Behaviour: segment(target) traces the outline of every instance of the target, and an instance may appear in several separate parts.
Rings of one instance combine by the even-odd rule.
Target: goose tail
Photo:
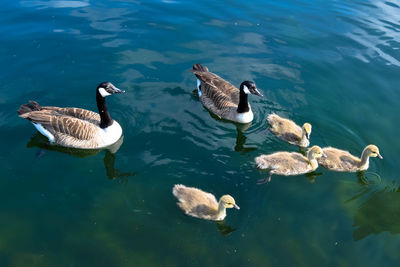
[[[207,67],[200,64],[201,63],[197,63],[193,65],[193,69],[190,71],[195,72],[207,72],[209,71]]]
[[[29,103],[28,104],[24,104],[20,106],[19,110],[17,111],[19,116],[22,117],[24,117],[24,114],[34,111],[40,111],[42,109],[38,103],[34,101],[29,101]]]

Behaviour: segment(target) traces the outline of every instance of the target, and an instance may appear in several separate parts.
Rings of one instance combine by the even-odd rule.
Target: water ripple
[[[372,1],[369,5],[351,4],[349,7],[342,3],[339,7],[339,12],[338,16],[342,21],[346,21],[351,26],[350,30],[346,33],[344,35],[361,46],[363,48],[356,50],[352,49],[340,48],[343,52],[350,52],[350,55],[354,56],[365,62],[370,62],[372,58],[380,58],[388,64],[391,65],[400,66],[400,57],[393,53],[393,50],[398,49],[400,45],[400,26],[399,15],[400,9],[395,3],[389,2]],[[353,15],[349,17],[343,10],[347,10],[353,13]]]

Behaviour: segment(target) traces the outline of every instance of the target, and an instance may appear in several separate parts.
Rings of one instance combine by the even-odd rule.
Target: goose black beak
[[[240,210],[240,207],[236,204],[234,204],[234,208],[238,210]]]
[[[119,88],[114,87],[113,90],[114,90],[114,94],[118,94],[125,93],[125,91],[124,90],[120,90]]]
[[[255,88],[253,94],[258,96],[263,97],[263,96],[257,88]]]

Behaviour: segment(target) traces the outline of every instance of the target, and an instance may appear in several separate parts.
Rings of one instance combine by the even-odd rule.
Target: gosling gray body
[[[297,175],[308,173],[313,171],[318,168],[318,164],[317,159],[321,157],[325,156],[321,148],[317,146],[314,146],[308,150],[306,157],[299,153],[295,152],[277,152],[272,154],[266,155],[262,155],[255,158],[255,162],[258,169],[269,169],[270,171],[267,180],[269,182],[273,174],[286,176]]]
[[[209,220],[219,221],[223,220],[226,216],[226,208],[233,208],[240,209],[236,204],[234,198],[228,195],[222,196],[218,202],[214,195],[193,187],[188,187],[178,184],[173,187],[173,194],[178,200],[177,205],[188,215],[198,218]]]
[[[268,122],[270,126],[270,131],[279,138],[291,144],[296,145],[302,147],[308,147],[310,143],[309,139],[311,132],[311,124],[306,123],[301,127],[291,120],[281,117],[276,114],[270,114],[267,118]]]
[[[324,153],[328,156],[325,158],[321,158],[318,160],[320,165],[327,169],[334,171],[345,172],[351,172],[364,171],[369,168],[369,157],[378,157],[381,159],[383,159],[379,152],[379,148],[374,145],[368,145],[363,151],[360,158],[353,155],[347,151],[331,147],[327,147],[323,148]]]

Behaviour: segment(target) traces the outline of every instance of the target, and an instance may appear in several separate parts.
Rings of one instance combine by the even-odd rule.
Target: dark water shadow
[[[388,186],[382,190],[372,192],[367,200],[360,205],[353,218],[354,221],[353,226],[356,228],[353,233],[353,238],[355,242],[363,239],[372,234],[376,235],[383,232],[388,232],[392,234],[400,234],[400,187],[392,187]],[[365,195],[368,191],[366,190],[357,196]]]
[[[216,223],[216,226],[218,230],[222,236],[227,236],[229,235],[237,229],[235,228],[233,228],[227,224],[226,224],[225,220],[221,221],[217,221]]]
[[[173,96],[185,95],[189,94],[191,93],[189,93],[181,87],[177,86],[179,87],[169,87],[162,89],[162,92],[170,95]],[[198,95],[197,90],[195,90],[197,95],[197,99],[198,97]],[[192,96],[195,97],[195,93],[193,92]]]
[[[324,174],[322,172],[312,171],[314,172],[306,173],[305,176],[307,178],[310,183],[314,183],[315,182],[315,178]]]
[[[299,153],[306,157],[307,157],[307,152],[309,148],[307,147],[308,148],[302,147],[298,147],[299,149]]]
[[[40,158],[46,155],[46,151],[55,151],[70,155],[75,157],[84,158],[96,155],[105,149],[104,164],[105,168],[107,177],[112,180],[118,179],[118,182],[127,182],[127,178],[136,174],[135,172],[123,172],[119,170],[114,167],[115,164],[116,154],[123,142],[123,136],[115,143],[108,147],[101,149],[80,149],[64,147],[50,144],[48,141],[48,139],[39,133],[35,133],[27,144],[27,148],[33,148],[35,147],[40,148],[36,154],[37,157]]]

